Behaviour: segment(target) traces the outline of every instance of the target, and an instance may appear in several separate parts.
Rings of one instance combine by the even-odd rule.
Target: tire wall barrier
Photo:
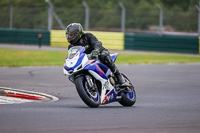
[[[39,40],[38,35],[40,33],[42,33],[41,43],[42,45],[46,45],[49,46],[50,44],[50,32],[45,30],[34,30],[18,29],[11,29],[13,30],[7,29],[0,29],[0,43],[7,44],[18,44],[37,45],[39,44]]]
[[[103,46],[108,49],[123,50],[124,48],[124,33],[118,32],[104,32],[92,31],[88,31],[89,32],[93,34],[93,35],[97,37],[98,40],[102,42]],[[67,41],[65,34],[65,30],[51,30],[51,36],[50,34],[51,42],[51,46],[56,47],[68,47],[69,43]],[[87,31],[85,32],[86,34],[87,32]]]
[[[135,34],[129,35],[131,34],[125,34],[125,49],[128,50],[134,50],[149,51],[153,51],[168,52],[187,53],[192,53],[196,54],[200,52],[200,48],[199,47],[200,45],[198,36],[186,36],[168,35],[156,35],[148,34],[150,35],[142,34]]]

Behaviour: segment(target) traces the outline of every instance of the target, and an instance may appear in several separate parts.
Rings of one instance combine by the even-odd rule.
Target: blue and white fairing
[[[70,75],[75,71],[77,71],[77,69],[81,69],[82,68],[82,64],[85,64],[87,61],[88,60],[86,54],[83,54],[83,53],[85,50],[85,48],[80,46],[76,46],[71,48],[68,50],[68,56],[65,61],[64,68],[66,69],[63,69],[65,74]]]
[[[88,59],[88,56],[84,53],[85,49],[85,48],[80,46],[77,46],[70,48],[68,52],[68,57],[66,58],[63,70],[64,74],[68,75],[70,80],[74,73],[79,72],[83,70],[87,70],[95,79],[100,81],[102,85],[101,92],[101,103],[104,104],[116,101],[117,100],[118,100],[116,93],[113,86],[112,85],[109,80],[108,77],[111,72],[109,68],[97,60],[92,60]],[[112,55],[111,54],[111,59],[112,59],[114,63],[118,54],[117,53]]]

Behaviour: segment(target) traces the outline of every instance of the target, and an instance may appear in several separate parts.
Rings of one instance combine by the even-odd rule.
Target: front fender
[[[86,70],[83,70],[76,72],[71,75],[68,77],[71,82],[75,84],[75,79],[76,79],[81,76],[87,75],[89,72]]]

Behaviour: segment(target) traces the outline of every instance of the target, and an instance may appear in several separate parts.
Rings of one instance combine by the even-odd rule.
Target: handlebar
[[[89,60],[97,60],[98,58],[98,56],[94,58],[91,57],[91,54],[86,54]]]

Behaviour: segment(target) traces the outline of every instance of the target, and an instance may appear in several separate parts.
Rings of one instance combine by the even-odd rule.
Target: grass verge
[[[64,64],[66,56],[67,56],[67,52],[61,51],[41,51],[21,50],[20,50],[0,49],[0,67],[12,67],[31,66],[61,66]],[[124,54],[120,53],[116,61],[116,64],[157,64],[176,63],[185,63],[200,62],[200,56],[198,55],[194,55],[166,54],[145,54],[147,53],[141,54]]]

